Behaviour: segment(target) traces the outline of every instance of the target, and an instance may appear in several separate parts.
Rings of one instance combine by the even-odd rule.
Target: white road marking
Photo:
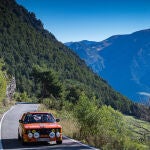
[[[4,113],[1,119],[0,124],[0,150],[3,150],[2,142],[1,135],[1,130],[2,122],[6,114],[14,108],[14,106],[12,106],[9,110]]]
[[[70,138],[66,136],[62,136],[72,141],[73,142],[77,143],[78,144],[86,147],[94,150],[99,150],[101,149],[97,149],[95,148],[82,143],[81,142]]]

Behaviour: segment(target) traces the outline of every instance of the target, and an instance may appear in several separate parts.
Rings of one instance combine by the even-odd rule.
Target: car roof
[[[52,113],[46,112],[28,112],[25,114],[50,114]]]

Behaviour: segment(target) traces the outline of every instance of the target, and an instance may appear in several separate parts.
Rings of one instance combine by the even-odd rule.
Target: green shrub
[[[4,63],[2,59],[0,59],[0,101],[2,102],[5,97],[6,99],[6,92],[7,82],[6,73],[7,72],[3,71]]]
[[[51,95],[51,97],[43,99],[42,98],[42,102],[41,100],[42,104],[44,104],[48,109],[52,109],[61,110],[63,106],[63,101],[59,99],[57,99]]]
[[[101,108],[98,108],[96,104],[96,100],[94,98],[90,100],[88,98],[84,93],[82,93],[77,104],[75,106],[73,111],[74,113],[75,118],[78,120],[80,129],[78,134],[76,134],[76,138],[80,139],[80,140],[85,142],[96,147],[97,147],[110,150],[128,150],[132,149],[135,150],[146,149],[147,147],[142,144],[132,140],[129,133],[129,129],[127,127],[127,123],[123,114],[122,114],[118,111],[115,110],[110,106],[103,105]]]
[[[30,99],[26,92],[20,93],[19,94],[18,92],[14,94],[14,99],[18,102],[33,102],[31,98]]]

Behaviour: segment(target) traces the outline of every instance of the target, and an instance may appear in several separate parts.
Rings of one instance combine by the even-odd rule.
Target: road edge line
[[[68,137],[64,135],[62,136],[70,140],[79,144],[83,146],[85,146],[94,150],[101,150],[96,148],[95,148],[91,146],[84,144],[81,142],[74,139]]]
[[[13,106],[3,114],[1,119],[0,122],[0,150],[3,150],[2,142],[1,135],[1,129],[3,120],[6,114],[14,108],[14,106]]]

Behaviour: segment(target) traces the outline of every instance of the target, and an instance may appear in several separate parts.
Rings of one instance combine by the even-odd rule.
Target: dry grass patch
[[[74,118],[73,117],[71,114],[68,114],[68,116],[61,116],[61,113],[60,115],[61,121],[60,125],[61,124],[63,128],[63,133],[67,136],[72,137],[70,138],[74,138],[78,135],[76,134],[79,133],[80,126],[78,124],[77,120]]]

